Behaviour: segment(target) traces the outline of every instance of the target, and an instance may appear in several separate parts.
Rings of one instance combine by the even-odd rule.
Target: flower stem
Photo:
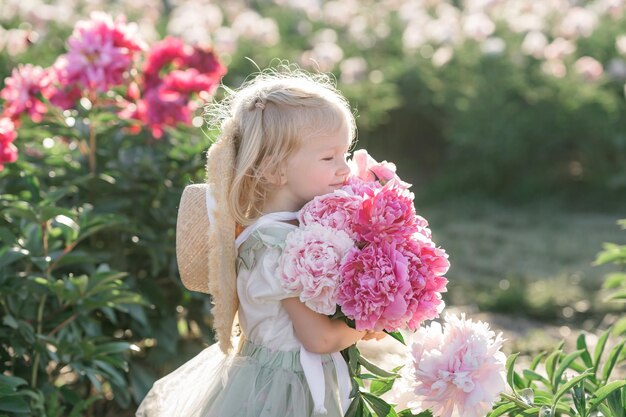
[[[41,299],[39,304],[37,316],[37,333],[39,336],[42,332],[42,327],[44,307],[47,299],[47,294],[44,294]],[[32,370],[31,377],[31,387],[36,389],[37,383],[37,376],[38,368],[40,360],[40,352],[35,352]]]
[[[92,121],[90,121],[89,128],[89,162],[90,170],[91,174],[95,176],[96,172],[96,134],[95,127]]]

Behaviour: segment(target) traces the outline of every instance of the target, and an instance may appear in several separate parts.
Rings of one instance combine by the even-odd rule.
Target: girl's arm
[[[368,335],[368,338],[380,338],[377,336],[371,336],[371,333],[364,331],[358,331],[349,327],[346,323],[340,320],[331,320],[328,316],[317,313],[310,309],[297,298],[288,298],[282,300],[282,304],[291,318],[296,335],[306,349],[311,352],[322,354],[337,352],[346,348]],[[376,335],[381,335],[377,331]]]

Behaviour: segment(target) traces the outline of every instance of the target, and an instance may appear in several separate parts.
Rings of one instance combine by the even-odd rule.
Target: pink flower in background
[[[144,66],[144,80],[146,89],[157,88],[167,75],[161,75],[162,71],[167,73],[169,66],[172,71],[190,69],[194,70],[187,74],[187,78],[201,78],[195,82],[199,85],[193,91],[204,91],[211,92],[219,83],[222,76],[226,73],[226,69],[220,62],[214,52],[210,48],[193,47],[185,44],[179,38],[166,37],[163,41],[156,43],[151,49]],[[172,77],[180,79],[184,78],[183,74],[179,74]],[[188,80],[185,84],[189,85],[192,80]]]
[[[388,182],[380,189],[374,191],[373,197],[365,198],[355,217],[354,230],[361,238],[369,242],[396,241],[407,238],[417,232],[422,224],[416,214],[413,202],[413,194],[401,186],[394,180]]]
[[[138,100],[136,104],[130,103],[125,109],[120,112],[120,117],[124,118],[142,120],[151,131],[152,135],[157,139],[163,136],[163,126],[174,126],[178,123],[190,124],[192,109],[188,102],[188,97],[175,91],[169,91],[162,84],[160,87],[146,91],[143,98]]]
[[[588,81],[596,81],[603,75],[604,71],[602,64],[598,61],[592,57],[588,56],[583,56],[577,60],[574,64],[574,68],[576,72],[582,76]]]
[[[154,44],[151,48],[144,66],[144,74],[145,88],[148,89],[155,87],[160,83],[160,70],[171,64],[176,68],[180,68],[184,66],[185,60],[189,52],[188,48],[181,39],[168,36],[161,41]]]
[[[298,219],[301,225],[305,226],[316,223],[332,228],[346,232],[351,238],[355,239],[356,235],[352,228],[353,220],[356,212],[361,205],[362,199],[356,195],[348,194],[346,191],[338,190],[332,193],[316,197],[304,206],[299,212]]]
[[[341,263],[346,253],[354,246],[354,243],[344,231],[324,227],[316,222],[303,228],[298,229],[288,235],[282,255],[279,262],[281,281],[284,288],[290,291],[301,291],[300,300],[313,310],[322,314],[334,314],[337,306],[337,286],[340,278],[339,273]]]
[[[354,248],[348,253],[341,269],[342,282],[339,288],[337,300],[346,316],[355,320],[356,330],[396,330],[401,324],[401,320],[406,314],[407,305],[406,296],[411,290],[408,275],[408,261],[392,244],[384,242],[379,245],[373,244],[366,245],[363,249]]]
[[[41,97],[49,85],[50,81],[47,71],[41,67],[30,64],[19,65],[12,70],[12,76],[5,78],[5,86],[0,92],[0,97],[5,100],[5,106],[2,115],[17,120],[23,113],[27,113],[34,122],[41,122],[43,113],[44,115],[47,111],[45,104],[41,101]]]
[[[70,75],[67,69],[67,58],[65,54],[58,57],[53,66],[47,69],[50,83],[49,87],[46,92],[46,96],[52,104],[65,110],[75,107],[76,103],[82,95],[81,88],[70,80]]]
[[[414,336],[411,346],[415,370],[415,393],[420,407],[411,410],[415,413],[430,408],[435,417],[449,417],[453,415],[468,417],[482,417],[488,413],[501,392],[505,390],[505,355],[500,351],[503,341],[501,334],[495,335],[486,322],[467,320],[463,314],[460,319],[454,315],[446,315],[444,327],[435,321],[425,328],[420,328]]]
[[[18,156],[17,149],[13,143],[17,136],[14,123],[9,117],[0,117],[0,172],[3,168],[5,163],[12,163],[16,161]]]
[[[134,119],[148,125],[154,137],[159,138],[163,135],[164,127],[168,126],[173,127],[178,123],[191,124],[191,115],[198,105],[192,99],[192,93],[205,98],[215,90],[226,70],[212,50],[207,48],[193,47],[184,44],[182,40],[176,38],[168,37],[157,43],[152,47],[144,65],[143,84],[143,97],[127,97],[135,102],[128,103],[127,107],[119,113],[120,117],[127,119]]]
[[[136,35],[136,25],[126,24],[125,18],[121,16],[114,21],[109,14],[101,12],[93,12],[88,21],[79,21],[76,25],[72,34],[68,41],[68,51],[66,59],[67,82],[72,83],[77,83],[90,90],[104,92],[115,86],[123,84],[125,73],[131,68],[135,53],[145,48],[144,44]]]

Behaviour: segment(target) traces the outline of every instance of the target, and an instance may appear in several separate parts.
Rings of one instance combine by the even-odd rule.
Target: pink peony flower
[[[62,55],[58,57],[53,66],[47,69],[50,82],[50,86],[45,93],[46,96],[52,104],[65,110],[75,107],[76,103],[82,97],[82,92],[79,86],[70,79],[70,75],[67,69],[68,65],[66,56]]]
[[[318,196],[308,203],[300,210],[298,218],[301,225],[305,226],[316,223],[320,224],[323,226],[343,231],[347,233],[351,238],[356,239],[356,235],[352,227],[355,214],[361,204],[362,199],[355,195],[350,194],[342,190],[336,190],[334,193]]]
[[[369,155],[365,149],[361,149],[353,152],[353,158],[348,163],[350,167],[352,176],[355,176],[367,182],[379,182],[383,185],[395,178],[403,188],[409,188],[411,185],[400,180],[396,173],[396,168],[395,164],[385,161],[379,163]]]
[[[301,291],[300,300],[313,310],[322,314],[335,314],[337,303],[337,290],[340,266],[345,254],[354,246],[354,242],[342,231],[325,227],[317,223],[313,223],[302,228],[296,229],[287,236],[284,249],[279,262],[281,282],[284,288],[289,291]]]
[[[366,181],[356,176],[349,176],[345,184],[342,188],[342,190],[350,194],[361,197],[369,196],[373,196],[376,190],[381,189],[382,185],[378,182],[374,181]]]
[[[592,57],[588,56],[583,56],[574,63],[574,67],[575,71],[588,81],[596,81],[603,75],[604,71],[602,64],[598,61]]]
[[[178,123],[190,124],[192,109],[188,101],[186,96],[180,93],[166,89],[163,84],[158,88],[151,89],[145,92],[144,97],[135,104],[131,103],[120,113],[120,117],[130,119],[135,119],[143,121],[151,131],[152,135],[157,139],[163,136],[163,126],[174,126]]]
[[[201,80],[196,82],[204,84],[202,90],[207,91],[211,91],[218,85],[221,78],[226,72],[226,68],[222,65],[215,54],[211,49],[198,47],[191,47],[178,38],[166,37],[164,40],[153,45],[147,58],[144,68],[144,77],[146,89],[155,88],[162,82],[161,72],[166,71],[168,66],[174,70],[185,69],[191,69],[195,70],[187,77],[201,77]],[[200,89],[195,89],[192,91],[200,91]]]
[[[503,341],[501,335],[489,330],[489,325],[480,321],[466,320],[463,314],[460,319],[454,315],[446,315],[443,332],[440,323],[432,322],[429,327],[418,329],[411,346],[415,371],[415,393],[420,406],[411,410],[416,413],[429,407],[435,417],[449,417],[453,415],[468,417],[481,417],[487,414],[500,393],[505,389],[505,368],[506,356],[500,351]]]
[[[121,118],[138,120],[149,126],[155,138],[161,138],[164,126],[174,126],[178,123],[191,124],[191,116],[197,105],[192,99],[192,94],[197,93],[200,97],[205,98],[214,91],[226,69],[219,61],[214,53],[209,49],[185,45],[183,41],[176,38],[168,37],[153,46],[146,60],[143,76],[143,97],[138,98],[134,92],[135,87],[131,84],[128,98],[136,101],[128,104],[119,114]]]
[[[355,321],[357,330],[395,330],[399,327],[408,307],[406,297],[411,290],[408,274],[408,263],[406,257],[396,249],[394,244],[383,242],[379,244],[369,244],[362,249],[354,248],[347,254],[341,269],[342,281],[338,292],[337,301],[341,307],[344,314]]]
[[[374,191],[374,195],[364,200],[355,217],[354,230],[361,238],[369,242],[394,241],[408,238],[423,227],[422,218],[417,217],[413,203],[414,195],[395,181],[391,180],[380,189]]]
[[[79,21],[76,25],[72,34],[68,41],[68,51],[65,62],[67,74],[66,83],[77,83],[90,90],[105,92],[110,88],[124,83],[124,76],[131,67],[135,53],[145,48],[144,43],[136,36],[137,26],[126,24],[124,16],[120,16],[114,22],[110,15],[102,12],[93,12],[88,21]]]
[[[47,112],[46,106],[40,99],[50,82],[47,72],[42,67],[29,64],[24,65],[19,65],[12,70],[12,76],[5,78],[5,86],[0,92],[0,97],[6,101],[3,116],[17,120],[22,113],[27,113],[34,122],[41,122],[43,114]]]
[[[408,260],[409,281],[412,289],[408,302],[406,322],[409,329],[414,330],[418,328],[424,320],[430,320],[438,317],[445,305],[440,294],[446,291],[447,278],[443,277],[449,267],[448,257],[443,249],[436,248],[430,240],[425,238],[417,239],[421,235],[417,234],[405,242],[398,248]]]
[[[16,161],[18,156],[17,149],[13,143],[17,136],[14,123],[9,117],[0,117],[0,172],[3,168],[5,163],[12,163]]]
[[[151,48],[146,60],[144,67],[144,71],[145,89],[155,88],[160,82],[160,70],[170,64],[177,68],[183,67],[186,58],[189,53],[189,47],[185,45],[181,39],[168,36],[161,41],[154,44]]]

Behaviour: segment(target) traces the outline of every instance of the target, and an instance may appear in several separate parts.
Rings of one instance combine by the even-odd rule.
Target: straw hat
[[[235,240],[236,224],[228,209],[227,200],[227,193],[232,180],[235,151],[232,138],[227,136],[218,141],[210,147],[207,157],[207,183],[186,186],[180,200],[176,229],[176,254],[179,271],[184,286],[190,290],[211,294],[214,306],[211,311],[213,318],[213,324],[221,350],[226,354],[232,347],[233,327],[239,303],[236,287],[236,272],[235,268],[236,254]]]

